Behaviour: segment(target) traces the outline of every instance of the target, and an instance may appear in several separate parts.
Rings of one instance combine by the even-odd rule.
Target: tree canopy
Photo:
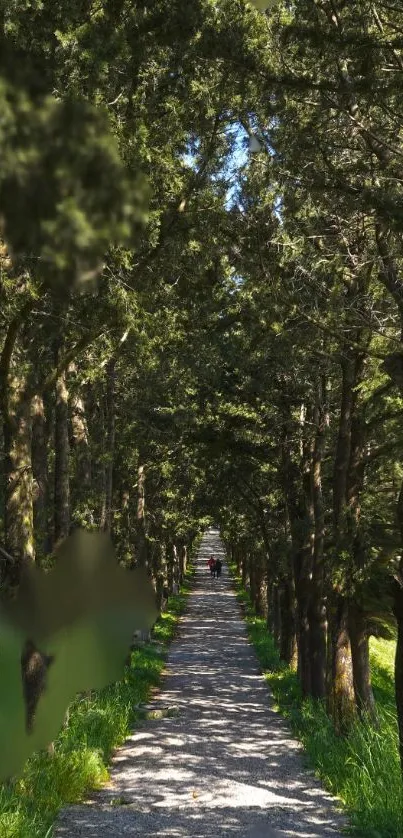
[[[110,534],[122,566],[147,568],[160,606],[183,574],[189,548],[206,523],[217,522],[260,614],[266,616],[284,660],[296,663],[303,693],[325,701],[338,731],[345,732],[352,718],[375,714],[368,664],[370,634],[397,635],[396,692],[403,759],[403,479],[401,414],[403,393],[402,174],[402,9],[390,2],[298,1],[199,0],[188,4],[159,0],[16,1],[1,5],[0,252],[2,457],[1,582],[7,596],[18,587],[24,566],[53,567],[57,548],[75,526]]]

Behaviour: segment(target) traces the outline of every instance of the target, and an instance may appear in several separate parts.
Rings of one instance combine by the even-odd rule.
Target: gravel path
[[[143,722],[119,751],[113,763],[111,783],[85,805],[71,807],[60,814],[54,838],[114,838],[130,836],[176,838],[283,838],[328,838],[341,835],[346,823],[332,799],[303,765],[300,746],[292,738],[285,722],[271,707],[266,685],[260,674],[254,651],[247,640],[245,628],[225,567],[221,580],[209,579],[206,563],[210,553],[224,555],[217,531],[210,531],[204,537],[198,558],[195,583],[178,637],[172,645],[162,691],[153,703],[157,718]]]

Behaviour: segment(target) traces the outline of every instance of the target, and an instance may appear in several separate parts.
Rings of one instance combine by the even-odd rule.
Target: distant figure
[[[221,560],[218,558],[215,563],[215,572],[218,579],[221,576],[222,564]]]
[[[210,569],[211,575],[211,577],[215,577],[215,573],[216,563],[215,557],[212,555],[208,561],[207,563]]]

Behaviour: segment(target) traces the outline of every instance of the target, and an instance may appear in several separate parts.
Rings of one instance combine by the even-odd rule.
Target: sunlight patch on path
[[[112,767],[111,782],[86,805],[70,807],[60,817],[54,838],[117,838],[121,836],[180,838],[283,838],[339,838],[346,824],[334,801],[303,763],[300,744],[292,738],[285,722],[273,708],[254,651],[248,641],[241,613],[225,567],[221,580],[210,579],[206,562],[211,553],[225,557],[217,531],[205,534],[199,553],[194,585],[178,636],[172,646],[161,691],[152,703],[152,709],[161,710],[160,717],[143,721],[119,751]],[[175,708],[174,715],[164,715],[165,708]]]

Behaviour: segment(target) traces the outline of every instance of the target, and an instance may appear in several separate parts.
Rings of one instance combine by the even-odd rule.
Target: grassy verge
[[[0,838],[50,838],[53,824],[62,806],[82,801],[90,790],[100,787],[108,778],[108,764],[115,749],[124,742],[136,720],[136,708],[148,699],[153,688],[159,685],[168,647],[175,633],[179,617],[184,609],[191,582],[192,571],[190,570],[180,594],[171,599],[168,609],[160,618],[154,629],[152,643],[136,650],[131,654],[131,665],[126,667],[122,680],[87,698],[80,698],[70,707],[69,721],[60,734],[56,744],[54,757],[50,757],[45,753],[35,755],[28,761],[22,778],[9,786],[0,788]]]
[[[238,598],[244,604],[248,632],[279,710],[289,721],[294,733],[304,745],[308,763],[312,766],[328,790],[340,798],[350,819],[354,833],[367,838],[403,838],[403,812],[402,787],[398,754],[397,728],[393,679],[394,641],[371,639],[371,672],[379,719],[379,727],[356,723],[347,738],[337,737],[320,701],[302,700],[295,671],[281,663],[273,638],[268,634],[265,621],[255,616],[247,593],[243,590],[241,581],[232,567]]]

